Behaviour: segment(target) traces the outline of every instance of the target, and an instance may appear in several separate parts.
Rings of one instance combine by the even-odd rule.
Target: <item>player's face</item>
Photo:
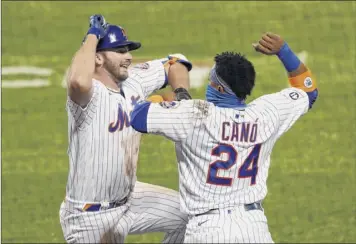
[[[116,48],[109,51],[105,51],[103,54],[104,58],[103,67],[109,74],[119,82],[121,82],[127,79],[128,75],[128,67],[131,65],[132,57],[127,47],[119,47],[121,48]]]

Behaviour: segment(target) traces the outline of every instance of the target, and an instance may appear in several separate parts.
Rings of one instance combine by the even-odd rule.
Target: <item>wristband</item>
[[[281,61],[285,67],[288,72],[291,72],[297,69],[301,63],[301,62],[299,59],[289,47],[286,41],[280,50],[277,54],[278,57]]]

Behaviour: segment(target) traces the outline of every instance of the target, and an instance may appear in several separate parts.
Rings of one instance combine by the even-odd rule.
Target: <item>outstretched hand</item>
[[[278,53],[282,47],[284,43],[284,40],[278,35],[268,32],[263,35],[262,36],[258,43],[253,43],[252,45],[255,49],[256,51],[266,55],[273,55]]]

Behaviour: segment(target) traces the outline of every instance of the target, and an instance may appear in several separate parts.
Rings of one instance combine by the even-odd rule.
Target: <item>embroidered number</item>
[[[210,164],[209,167],[207,179],[207,183],[216,185],[225,186],[231,186],[233,179],[229,177],[222,177],[218,176],[218,170],[229,170],[232,166],[236,164],[237,157],[238,153],[232,145],[224,144],[220,144],[212,149],[211,155],[221,157],[224,152],[228,155],[227,160],[217,160]],[[256,178],[258,171],[258,163],[259,155],[261,147],[261,144],[257,144],[252,150],[251,152],[239,169],[238,172],[238,178],[251,178],[250,186],[256,184]]]
[[[212,149],[211,155],[220,157],[222,153],[227,153],[229,158],[225,161],[221,160],[218,160],[210,164],[208,174],[207,183],[218,185],[227,186],[231,186],[232,182],[232,178],[226,177],[221,177],[217,176],[218,172],[219,169],[223,170],[227,170],[231,168],[236,162],[237,157],[237,153],[235,149],[230,145],[225,144],[221,144]]]
[[[246,178],[251,177],[251,181],[250,185],[252,185],[256,184],[256,178],[258,171],[258,163],[259,155],[261,147],[261,144],[257,144],[252,150],[251,152],[239,169],[238,174],[238,178]]]

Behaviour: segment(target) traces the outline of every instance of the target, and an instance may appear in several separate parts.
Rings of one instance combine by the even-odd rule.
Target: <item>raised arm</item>
[[[309,110],[313,104],[316,100],[318,96],[318,90],[317,86],[316,81],[311,72],[306,65],[302,63],[299,59],[284,40],[279,36],[275,34],[271,33],[264,34],[259,42],[254,44],[253,45],[256,51],[260,52],[266,55],[277,55],[280,60],[283,64],[288,73],[289,81],[291,86],[302,90],[306,92],[308,96],[309,102]]]
[[[87,35],[82,45],[73,57],[71,65],[69,68],[67,79],[68,94],[72,101],[73,101],[84,108],[89,102],[93,92],[92,89],[92,78],[94,73],[95,67],[96,47],[100,38],[105,35],[105,25],[106,25],[104,17],[100,15],[94,15],[90,17],[90,27],[87,33]]]
[[[173,54],[168,56],[168,60],[164,64],[166,75],[167,73],[168,83],[172,89],[172,93],[166,93],[165,96],[169,96],[164,100],[178,100],[176,101],[192,99],[188,91],[190,87],[189,72],[192,68],[192,65],[184,55],[180,54]]]

